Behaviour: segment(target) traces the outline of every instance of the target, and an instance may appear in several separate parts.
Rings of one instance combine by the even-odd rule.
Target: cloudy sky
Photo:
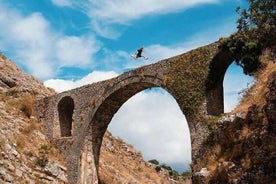
[[[157,62],[162,59],[170,57],[213,42],[222,37],[228,36],[236,30],[235,22],[238,16],[235,10],[237,6],[247,7],[246,0],[172,0],[168,1],[158,0],[38,0],[14,0],[10,1],[0,0],[0,51],[28,73],[43,81],[45,85],[53,88],[59,92],[97,81],[117,76],[124,72],[143,65]],[[155,159],[172,166],[181,172],[191,161],[189,130],[184,116],[173,98],[165,91],[161,89],[153,89],[144,91],[134,96],[122,106],[111,122],[109,129],[114,135],[120,137],[133,145],[142,152],[145,159]],[[237,104],[238,92],[247,86],[253,79],[243,75],[241,69],[235,65],[231,65],[226,74],[224,82],[225,92],[225,110],[229,111]],[[142,44],[145,48],[144,55],[149,56],[148,60],[134,60],[130,57]]]

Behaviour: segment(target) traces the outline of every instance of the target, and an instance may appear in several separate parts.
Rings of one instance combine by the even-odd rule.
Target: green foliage
[[[51,145],[45,144],[41,144],[39,148],[39,157],[37,158],[35,163],[36,165],[42,167],[40,168],[44,168],[47,165],[48,161],[47,155],[48,155],[52,147]]]
[[[238,31],[239,33],[244,36],[248,36],[251,40],[255,40],[257,42],[261,44],[265,47],[268,47],[272,45],[275,45],[276,31],[275,33],[276,23],[276,4],[275,0],[247,0],[249,4],[249,5],[248,9],[242,9],[238,6],[237,11],[239,13],[240,17],[237,21],[238,27],[237,25]],[[250,34],[248,34],[248,31],[250,31]]]
[[[158,165],[159,165],[159,162],[155,159],[153,159],[151,160],[147,161],[153,164]]]
[[[181,176],[186,177],[191,177],[192,175],[192,171],[190,170],[186,170],[188,171],[184,171],[181,175]]]
[[[221,40],[219,48],[222,50],[229,50],[234,58],[234,59],[236,63],[237,64],[242,67],[245,74],[252,75],[259,69],[261,68],[262,64],[259,59],[260,54],[261,55],[262,51],[262,47],[259,43],[254,40],[249,39],[248,37],[244,37],[244,36],[238,33],[234,33],[236,34],[232,34],[229,38]]]
[[[36,160],[35,164],[40,167],[43,168],[47,165],[48,161],[48,158],[44,156],[41,157],[36,159]]]
[[[177,179],[179,177],[179,173],[175,170],[171,170],[170,172],[169,170],[169,175],[175,179]]]
[[[52,146],[45,144],[41,144],[39,150],[40,153],[43,154],[48,154],[50,151],[52,147]]]
[[[161,167],[167,170],[172,171],[172,168],[171,167],[166,165],[167,164],[163,164],[159,166],[161,166]]]
[[[161,169],[161,167],[160,166],[156,166],[155,169],[158,173]]]
[[[150,160],[149,162],[157,164],[156,165],[155,169],[157,173],[158,172],[162,170],[160,169],[164,169],[167,170],[168,173],[170,177],[177,180],[182,178],[183,179],[190,178],[192,175],[192,173],[190,169],[186,171],[185,171],[180,175],[177,171],[173,169],[169,166],[165,164],[163,164],[159,165],[159,162],[157,160],[153,159],[154,160]]]
[[[263,50],[269,48],[275,53],[276,27],[276,0],[248,0],[249,4],[248,9],[242,9],[238,6],[237,11],[241,17],[237,21],[237,27],[238,31],[226,39],[222,39],[221,42],[220,49],[225,50],[229,50],[232,54],[237,64],[243,68],[245,74],[251,75],[259,69],[261,68],[262,64],[259,60],[259,56],[261,55]]]
[[[193,50],[188,53],[175,57],[171,59],[171,63],[169,66],[169,71],[167,75],[167,81],[166,86],[175,98],[180,106],[181,109],[186,116],[191,117],[196,116],[200,107],[204,100],[205,96],[205,81],[208,71],[208,66],[210,61],[215,54],[216,50],[214,49],[214,45],[210,45]]]
[[[211,130],[213,130],[215,127],[218,121],[219,117],[217,116],[210,116],[207,121],[208,128]]]

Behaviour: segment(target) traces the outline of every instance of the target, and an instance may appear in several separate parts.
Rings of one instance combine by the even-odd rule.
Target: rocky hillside
[[[223,183],[236,184],[244,183],[245,184],[271,184],[276,183],[276,63],[275,58],[271,58],[264,54],[262,58],[263,62],[268,65],[256,74],[256,83],[252,88],[245,90],[244,96],[239,106],[230,113],[219,117],[213,116],[208,120],[210,132],[211,132],[205,143],[201,148],[202,157],[196,160],[193,168],[201,171],[194,174],[194,178],[193,183],[201,184],[204,181],[211,184],[219,184]]]
[[[67,183],[66,168],[63,158],[58,149],[50,142],[45,137],[42,125],[37,121],[34,110],[34,106],[35,100],[51,95],[56,94],[53,90],[46,88],[42,83],[31,76],[25,73],[13,63],[0,54],[0,183],[24,183],[29,184],[48,183]],[[101,151],[100,166],[99,172],[102,183],[110,184],[123,183],[138,183],[140,184],[149,183],[153,184],[190,183],[190,180],[184,180],[174,175],[169,171],[163,168],[158,172],[155,169],[156,165],[147,162],[143,160],[141,154],[135,150],[132,146],[125,143],[119,139],[115,139],[108,131],[105,136]]]
[[[175,184],[179,183],[183,184],[187,184],[191,183],[189,176],[187,178],[179,176],[173,175],[171,172],[164,168],[157,172],[156,169],[156,165],[143,160],[140,152],[136,151],[132,146],[127,144],[120,139],[116,139],[108,132],[106,132],[103,143],[103,146],[101,150],[100,166],[99,171],[100,179],[102,184],[119,184],[123,183],[134,184]]]
[[[43,129],[41,125],[35,118],[34,103],[36,98],[41,98],[55,93],[52,90],[45,88],[42,83],[35,79],[31,76],[24,73],[13,63],[8,60],[2,55],[0,55],[0,183],[66,183],[66,168],[64,165],[63,160],[57,149],[49,142],[48,142],[43,134]]]

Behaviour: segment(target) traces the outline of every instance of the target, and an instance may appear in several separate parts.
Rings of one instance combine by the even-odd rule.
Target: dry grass
[[[5,139],[0,136],[0,149],[1,151],[5,151]],[[0,159],[2,155],[3,154],[0,154]]]
[[[64,160],[60,152],[53,144],[46,141],[43,134],[44,130],[42,124],[38,122],[34,115],[35,115],[34,107],[35,97],[28,93],[19,93],[14,89],[4,94],[3,93],[0,95],[0,99],[5,102],[5,109],[7,113],[20,117],[24,118],[24,122],[20,123],[20,126],[18,126],[18,130],[20,133],[15,136],[11,135],[9,136],[8,140],[17,144],[16,149],[21,153],[25,153],[26,155],[33,156],[40,158],[41,154],[40,155],[41,149],[41,145],[47,146],[47,152],[45,155],[48,160],[58,162],[64,165]]]
[[[265,52],[261,59],[266,65],[266,67],[265,67],[256,73],[255,78],[256,76],[256,81],[254,85],[249,89],[247,91],[243,96],[243,97],[239,104],[232,112],[233,113],[243,112],[247,112],[248,108],[254,104],[256,104],[260,106],[264,106],[266,102],[265,100],[265,96],[268,91],[267,85],[268,79],[269,76],[274,72],[276,72],[276,66],[275,62],[272,62],[270,57],[269,59],[269,54]]]
[[[22,101],[20,109],[29,119],[33,114],[34,112],[34,97],[29,94],[25,94],[24,96],[23,94]]]

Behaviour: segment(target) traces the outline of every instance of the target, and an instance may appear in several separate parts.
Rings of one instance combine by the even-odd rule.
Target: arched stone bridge
[[[130,98],[137,93],[148,88],[155,87],[161,87],[171,94],[175,99],[187,120],[190,131],[192,150],[192,162],[195,163],[200,156],[199,147],[208,135],[208,130],[207,121],[208,115],[217,115],[223,112],[223,80],[225,72],[233,60],[230,53],[226,51],[219,51],[218,47],[219,43],[217,42],[162,61],[126,72],[115,78],[87,85],[51,96],[41,100],[36,103],[38,117],[45,127],[47,136],[51,141],[55,142],[65,157],[69,182],[73,184],[78,183],[98,183],[98,170],[101,144],[105,132],[113,116],[124,103]],[[197,172],[197,168],[191,168]]]

